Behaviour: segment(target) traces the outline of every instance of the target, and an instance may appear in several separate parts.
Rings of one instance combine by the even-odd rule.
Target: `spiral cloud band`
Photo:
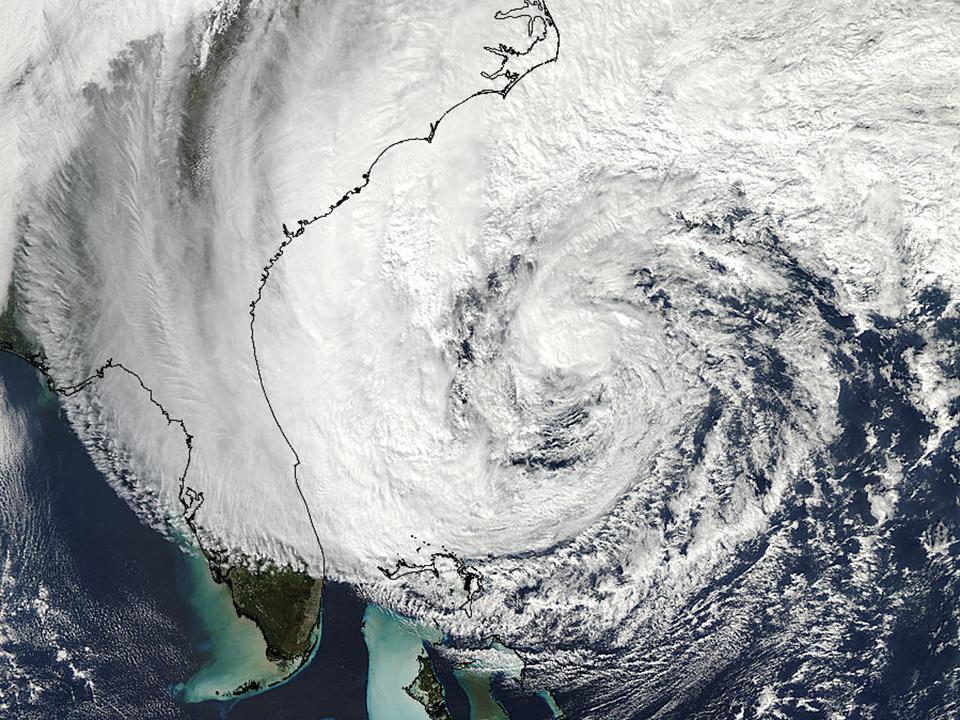
[[[89,9],[109,30],[92,46],[79,27],[53,27],[24,40],[26,61],[5,85],[12,141],[2,149],[16,171],[3,221],[16,298],[56,377],[66,384],[115,358],[134,368],[194,437],[188,485],[204,498],[194,517],[202,537],[229,552],[299,564],[361,588],[373,600],[439,625],[466,645],[494,635],[523,656],[530,683],[564,689],[575,717],[696,717],[698,712],[864,717],[947,716],[956,703],[957,505],[960,398],[958,99],[960,20],[946,1],[854,6],[838,2],[616,3],[437,3],[387,0],[369,3],[226,2],[213,7],[166,1],[148,11]],[[128,375],[109,375],[66,407],[72,424],[124,496],[159,527],[182,524],[183,441]],[[902,677],[908,638],[924,637],[941,664]]]

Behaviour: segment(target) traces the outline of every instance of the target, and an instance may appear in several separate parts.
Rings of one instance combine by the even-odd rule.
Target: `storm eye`
[[[957,14],[949,3],[725,2],[568,2],[549,10],[544,0],[208,1],[41,2],[7,3],[0,13],[3,109],[0,124],[0,356],[33,367],[64,408],[61,419],[29,379],[0,383],[0,593],[0,712],[11,717],[120,716],[181,716],[166,686],[142,695],[137,681],[171,677],[199,650],[158,647],[180,618],[163,614],[173,582],[109,588],[122,605],[83,594],[117,558],[101,552],[92,583],[70,577],[95,531],[58,534],[53,518],[71,526],[103,508],[75,501],[62,513],[48,438],[78,437],[113,490],[149,524],[193,548],[204,594],[195,605],[211,623],[213,661],[180,690],[188,700],[258,695],[229,711],[271,716],[272,701],[338,717],[524,718],[951,717],[956,711],[960,445],[960,247],[957,243]],[[112,542],[126,566],[140,540]],[[77,630],[92,627],[102,646],[88,652]],[[331,687],[354,693],[347,708],[325,693]]]

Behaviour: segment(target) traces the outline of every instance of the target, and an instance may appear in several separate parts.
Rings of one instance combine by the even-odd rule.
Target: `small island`
[[[437,677],[427,654],[422,654],[417,657],[419,664],[419,671],[412,683],[404,688],[407,694],[423,706],[431,720],[452,720],[446,706],[443,687]]]

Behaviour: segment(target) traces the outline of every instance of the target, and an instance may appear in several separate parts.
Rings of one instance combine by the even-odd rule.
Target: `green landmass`
[[[7,302],[0,316],[0,349],[9,350],[29,359],[36,358],[41,360],[42,354],[38,345],[27,337],[22,330],[17,320],[19,300],[15,285],[11,283],[8,292]]]
[[[221,578],[230,588],[234,605],[239,614],[250,619],[258,626],[267,644],[267,656],[271,661],[289,663],[302,658],[310,652],[313,642],[312,633],[319,621],[321,609],[322,581],[314,578],[305,572],[287,567],[268,566],[255,571],[238,566],[229,569]]]
[[[235,689],[232,694],[235,696],[239,696],[247,693],[256,691],[261,689],[261,683],[255,680],[251,680],[242,684]]]
[[[443,688],[436,675],[428,656],[422,653],[418,656],[419,668],[418,674],[412,683],[404,688],[405,692],[424,707],[431,720],[452,720],[445,704]]]
[[[201,195],[205,190],[209,146],[211,141],[210,114],[217,94],[223,85],[224,75],[237,46],[242,42],[249,29],[247,15],[251,0],[241,0],[232,17],[226,18],[227,22],[215,32],[210,40],[206,62],[203,68],[196,67],[187,77],[179,141],[179,155],[180,175],[194,195]],[[214,16],[226,11],[221,10],[211,13],[211,23]]]

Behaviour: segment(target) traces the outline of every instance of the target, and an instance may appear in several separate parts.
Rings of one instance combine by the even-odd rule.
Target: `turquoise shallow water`
[[[367,693],[367,709],[370,720],[430,720],[423,706],[409,696],[404,689],[419,673],[418,656],[425,654],[424,641],[439,642],[444,638],[439,630],[423,627],[374,605],[369,605],[363,621],[363,634],[367,647],[369,658]]]
[[[169,686],[197,671],[202,660],[186,630],[194,614],[176,588],[175,576],[182,557],[178,547],[141,523],[127,504],[112,490],[62,416],[58,400],[46,390],[34,369],[17,357],[0,352],[0,452],[18,461],[0,470],[0,556],[7,566],[0,601],[4,616],[0,632],[0,717],[28,720],[106,720],[147,717],[151,720],[181,720],[190,716],[170,693]]]
[[[226,701],[219,695],[252,678],[268,682],[283,676],[283,670],[266,659],[264,641],[252,621],[237,618],[226,586],[215,584],[201,556],[189,553],[139,522],[131,509],[112,491],[60,414],[58,400],[44,390],[33,370],[20,360],[0,353],[0,380],[6,392],[3,411],[23,418],[24,461],[16,477],[0,487],[6,506],[17,510],[0,517],[0,551],[7,551],[14,570],[7,593],[7,624],[17,632],[16,661],[24,672],[22,692],[8,717],[90,720],[143,717],[152,720],[344,720],[426,718],[425,710],[402,690],[416,677],[425,642],[443,643],[441,633],[365,603],[350,586],[327,582],[324,588],[323,631],[311,660],[288,679],[268,691]],[[470,719],[466,698],[452,672],[441,678],[449,697],[463,699],[450,709],[454,720]],[[49,594],[45,601],[53,608],[43,626],[32,611],[41,584]],[[524,710],[504,700],[513,720],[549,720],[551,713]],[[76,676],[57,653],[63,653],[85,676]]]
[[[12,475],[0,472],[0,558],[9,561],[10,573],[2,594],[5,616],[0,641],[1,718],[30,720],[112,720],[132,718],[151,720],[278,720],[365,720],[367,657],[360,626],[366,606],[352,588],[335,583],[324,584],[324,635],[311,662],[288,681],[265,693],[236,701],[200,701],[253,675],[268,677],[277,669],[265,659],[264,642],[252,622],[237,618],[226,588],[213,582],[203,560],[141,523],[129,506],[113,491],[63,417],[58,399],[45,390],[34,369],[18,358],[0,352],[0,415],[16,419],[4,440],[4,452],[23,454]],[[34,609],[41,589],[49,610],[42,619]],[[6,672],[13,666],[18,674],[13,678]]]
[[[465,670],[457,670],[455,674],[457,679],[467,696],[469,704],[471,720],[509,720],[506,710],[493,698],[491,684],[491,675],[487,673]]]
[[[199,648],[205,656],[205,665],[187,681],[174,687],[174,693],[186,703],[229,698],[240,685],[253,681],[258,683],[263,690],[293,677],[297,673],[270,661],[266,656],[266,644],[255,622],[236,615],[228,586],[214,582],[203,558],[197,555],[186,556],[182,576],[184,590],[197,616],[202,632],[206,637]],[[319,637],[320,628],[314,632]],[[264,691],[257,690],[245,695]]]
[[[268,690],[255,692],[227,701],[217,700],[185,705],[190,718],[241,720],[361,720],[367,719],[366,704],[367,654],[361,627],[366,606],[350,586],[329,582],[324,585],[322,633],[310,659],[291,676]],[[228,678],[233,681],[235,672],[258,667],[259,659],[250,666],[244,658],[230,658],[232,651],[255,652],[265,659],[262,641],[245,638],[250,641],[235,646],[229,641],[238,637],[237,628],[228,625],[224,634],[207,648],[208,666],[197,673],[188,685],[214,687],[218,681]],[[216,623],[212,628],[218,632],[225,628]],[[204,637],[201,627],[198,637]]]
[[[370,720],[430,720],[426,710],[404,691],[419,673],[418,657],[428,655],[425,644],[436,646],[443,643],[444,635],[436,628],[420,625],[375,605],[368,605],[363,620],[363,634],[369,657],[367,685],[367,712]],[[437,672],[449,701],[452,692],[451,683],[465,696],[467,707],[461,709],[452,704],[447,705],[454,720],[556,720],[564,716],[549,692],[534,693],[522,689],[518,683],[523,669],[523,661],[516,653],[495,641],[483,655],[484,660],[457,667],[447,679]],[[493,685],[508,682],[513,690],[509,697],[501,697]]]

